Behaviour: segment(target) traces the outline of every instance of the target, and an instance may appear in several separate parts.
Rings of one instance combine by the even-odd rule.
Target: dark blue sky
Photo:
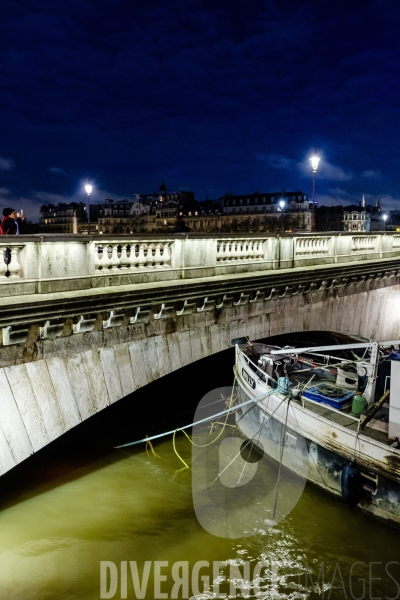
[[[198,199],[215,198],[229,190],[239,193],[298,188],[311,195],[310,151],[317,145],[323,159],[317,177],[317,196],[321,202],[346,203],[359,200],[363,192],[372,203],[380,193],[384,208],[400,208],[399,99],[400,4],[396,1],[360,1],[222,0],[112,0],[1,0],[0,121],[0,205],[23,206],[32,219],[43,202],[84,199],[82,184],[88,177],[95,185],[93,201],[131,196],[136,192],[153,192],[163,180],[171,191],[183,187],[193,189]]]

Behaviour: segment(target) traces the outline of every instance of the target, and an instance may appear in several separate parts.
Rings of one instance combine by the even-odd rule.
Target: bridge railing
[[[226,234],[208,235],[193,234],[112,236],[54,235],[6,237],[0,238],[0,297],[24,294],[53,292],[130,284],[226,275],[234,273],[244,273],[387,258],[400,257],[400,233],[387,232],[355,233],[341,233],[237,235]]]

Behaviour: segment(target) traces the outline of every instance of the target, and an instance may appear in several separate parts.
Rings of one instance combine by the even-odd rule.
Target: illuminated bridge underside
[[[400,334],[400,267],[393,261],[383,266],[376,262],[363,266],[358,276],[349,266],[349,276],[345,277],[346,267],[315,270],[306,269],[284,274],[227,277],[219,283],[220,294],[209,282],[182,281],[156,292],[165,300],[161,303],[151,295],[155,291],[135,288],[136,305],[127,308],[129,296],[111,289],[105,290],[102,296],[75,297],[76,302],[82,302],[81,315],[71,315],[72,300],[66,303],[65,297],[58,300],[58,315],[54,313],[55,300],[44,296],[33,302],[28,298],[18,297],[18,304],[11,303],[2,310],[0,325],[3,332],[3,344],[0,348],[0,473],[4,474],[33,453],[92,415],[152,381],[200,359],[229,348],[231,338],[247,336],[253,339],[297,331],[330,330],[351,333],[374,339],[397,339]]]

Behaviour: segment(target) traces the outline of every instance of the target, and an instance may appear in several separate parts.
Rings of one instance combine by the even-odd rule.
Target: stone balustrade
[[[217,240],[217,253],[216,258],[217,262],[222,262],[250,260],[263,260],[264,256],[263,239],[237,239],[232,240]]]
[[[91,289],[109,286],[115,286],[227,275],[237,273],[246,273],[361,261],[400,258],[400,235],[390,232],[358,233],[345,232],[339,233],[242,235],[238,234],[201,235],[197,234],[146,235],[118,236],[48,235],[21,236],[0,240],[0,297]]]
[[[171,263],[170,247],[171,243],[166,241],[146,242],[142,242],[125,243],[94,243],[95,259],[95,269],[98,274],[102,271],[121,270],[121,271],[138,269],[170,267]]]
[[[296,240],[296,249],[295,247],[296,256],[302,256],[306,255],[310,256],[329,255],[329,238],[326,236],[316,236],[314,237],[307,237],[301,238]]]
[[[353,252],[376,252],[377,250],[379,241],[377,236],[365,235],[361,237],[352,237],[352,248]]]

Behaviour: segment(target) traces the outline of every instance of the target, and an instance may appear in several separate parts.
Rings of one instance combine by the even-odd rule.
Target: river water
[[[260,526],[259,518],[251,536],[241,539],[219,538],[203,530],[196,517],[192,499],[191,471],[183,467],[173,448],[171,436],[153,444],[158,457],[142,445],[116,451],[112,446],[189,423],[197,404],[208,390],[232,383],[233,352],[227,351],[153,384],[105,410],[38,453],[1,480],[0,501],[0,599],[43,600],[59,598],[90,600],[101,597],[128,598],[182,597],[182,587],[176,595],[178,577],[182,576],[184,597],[211,598],[218,597],[302,598],[344,598],[400,598],[400,533],[349,509],[341,501],[307,485],[293,511],[275,527]],[[146,561],[150,561],[148,583],[142,594],[135,592],[131,571],[142,579]],[[190,465],[191,445],[181,433],[177,439],[177,450]],[[191,576],[200,566],[200,590],[191,587]],[[153,586],[157,568],[164,577],[159,590]],[[254,580],[254,567],[262,562],[259,580]],[[210,585],[204,594],[201,577],[209,577]],[[103,589],[101,593],[100,563],[104,561]],[[121,582],[127,561],[127,584]],[[117,586],[114,596],[110,590],[114,580]],[[186,579],[189,584],[188,594],[185,590]],[[313,578],[312,586],[307,569]]]

